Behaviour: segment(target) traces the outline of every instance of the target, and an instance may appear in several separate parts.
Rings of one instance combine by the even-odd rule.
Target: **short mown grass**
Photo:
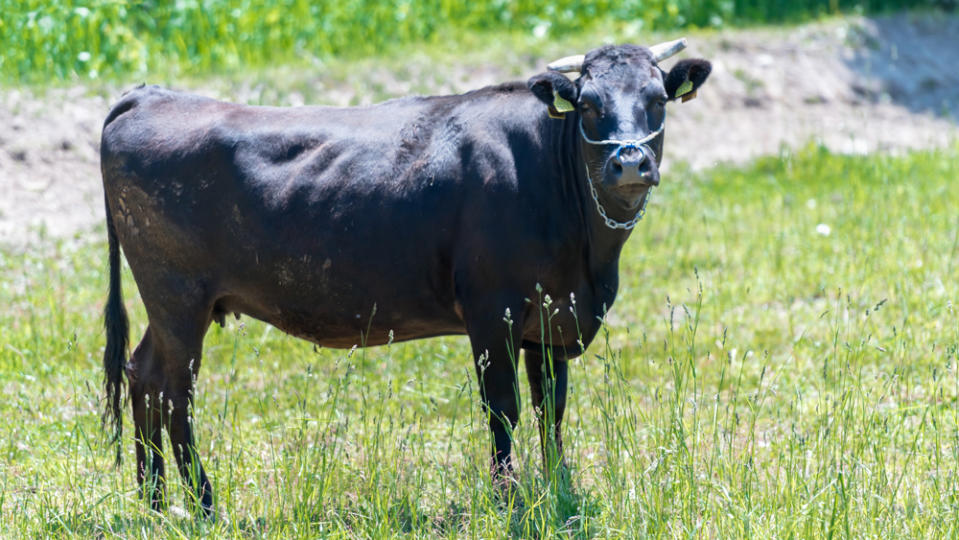
[[[490,486],[486,469],[487,435],[465,338],[443,338],[349,352],[314,348],[246,317],[210,331],[198,385],[195,413],[201,451],[216,488],[219,519],[207,523],[174,510],[155,514],[136,498],[132,443],[125,442],[123,467],[116,472],[99,426],[106,246],[101,229],[90,242],[53,242],[25,253],[0,252],[0,531],[9,536],[314,538],[319,537],[660,537],[855,538],[954,537],[959,533],[959,317],[956,312],[959,247],[959,148],[899,156],[847,157],[810,146],[795,154],[786,151],[743,168],[721,168],[695,174],[675,166],[653,196],[648,216],[629,241],[621,264],[621,291],[604,330],[585,356],[573,361],[565,437],[572,478],[543,473],[532,415],[527,405],[517,432],[517,485],[509,499]],[[125,286],[136,335],[146,322],[129,273]],[[177,479],[170,488],[174,505],[185,507],[183,492]]]

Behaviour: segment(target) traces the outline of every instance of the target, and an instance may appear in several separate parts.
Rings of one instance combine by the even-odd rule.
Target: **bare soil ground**
[[[790,28],[731,30],[695,37],[686,56],[701,56],[713,61],[714,73],[695,101],[670,106],[666,156],[668,162],[683,160],[698,170],[722,162],[738,162],[815,141],[839,152],[861,153],[904,150],[949,145],[959,137],[959,17],[930,14],[873,18],[856,17]],[[100,127],[112,101],[122,93],[122,87],[93,87],[80,86],[36,92],[9,88],[0,90],[0,247],[27,246],[45,237],[64,238],[84,233],[103,220],[98,154]],[[321,103],[339,105],[371,102],[379,95],[458,91],[534,74],[551,58],[520,58],[510,63],[466,67],[439,80],[422,77],[432,68],[429,58],[415,59],[404,70],[367,70],[360,86],[354,77],[327,76],[320,70],[306,83],[323,92]],[[186,88],[219,98],[264,103],[264,85],[258,83],[229,86],[213,82]],[[278,92],[276,104],[297,104],[305,101],[301,92]]]

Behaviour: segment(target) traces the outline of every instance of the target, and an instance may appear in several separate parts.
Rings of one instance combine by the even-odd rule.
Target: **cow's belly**
[[[443,335],[465,333],[465,328],[456,315],[437,305],[432,309],[409,304],[398,298],[393,301],[393,308],[374,302],[366,304],[355,303],[350,305],[330,303],[304,309],[303,304],[279,306],[279,311],[268,322],[288,333],[327,347],[344,348],[377,345]]]
[[[416,317],[408,316],[394,322],[383,320],[387,314],[369,311],[367,314],[346,312],[334,306],[326,306],[308,310],[285,306],[264,320],[289,334],[305,339],[322,346],[336,348],[347,348],[380,345],[442,335],[459,334],[465,333],[461,324],[457,321],[432,315],[428,317]]]
[[[243,263],[237,266],[258,270],[240,275],[222,275],[217,280],[217,311],[245,314],[264,321],[290,334],[326,347],[349,348],[355,346],[377,345],[433,336],[464,333],[464,324],[454,309],[449,285],[436,277],[437,272],[428,264],[412,265],[399,263],[385,264],[380,256],[358,253],[337,257],[320,256],[317,264],[295,264],[283,264],[284,256],[256,267]]]
[[[253,297],[244,297],[229,295],[217,301],[217,310],[247,315],[270,324],[289,334],[326,347],[345,348],[379,345],[442,335],[465,334],[465,328],[455,315],[440,309],[430,312],[407,308],[399,310],[368,306],[364,309],[358,304],[351,305],[324,303],[309,305],[300,301],[282,302]]]

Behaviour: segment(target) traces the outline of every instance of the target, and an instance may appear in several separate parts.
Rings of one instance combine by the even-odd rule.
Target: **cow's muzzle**
[[[602,146],[617,146],[607,161],[607,171],[611,185],[618,187],[625,186],[636,186],[651,187],[659,185],[659,178],[658,169],[654,159],[656,155],[649,144],[662,135],[665,127],[665,121],[655,130],[643,137],[636,139],[615,139],[595,140],[590,138],[585,131],[580,117],[579,129],[584,142],[591,145]]]
[[[658,168],[654,160],[655,152],[647,145],[663,134],[665,126],[665,119],[658,129],[639,139],[631,140],[608,139],[604,140],[592,140],[585,132],[581,118],[580,117],[579,128],[583,141],[588,144],[597,146],[616,145],[616,149],[607,163],[620,178],[625,174],[639,181],[628,184],[616,181],[617,188],[621,191],[637,191],[636,195],[640,197],[637,211],[633,218],[624,222],[617,221],[609,217],[599,198],[594,181],[590,176],[589,165],[586,166],[586,176],[590,191],[598,212],[608,228],[614,229],[631,230],[643,218],[648,200],[653,187],[659,184]]]
[[[649,147],[645,145],[637,145],[629,143],[619,145],[609,160],[609,172],[613,185],[617,187],[638,186],[657,186],[659,182],[659,176],[656,172],[654,165],[654,155],[650,155],[652,150],[647,151]]]

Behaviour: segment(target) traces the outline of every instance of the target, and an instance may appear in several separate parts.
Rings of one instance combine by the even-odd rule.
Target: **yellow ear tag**
[[[567,100],[563,98],[558,95],[557,91],[553,90],[553,94],[554,98],[553,105],[557,112],[562,113],[569,112],[574,110],[574,106]]]
[[[676,91],[674,98],[677,98],[683,96],[693,90],[693,84],[688,78],[680,86]]]

